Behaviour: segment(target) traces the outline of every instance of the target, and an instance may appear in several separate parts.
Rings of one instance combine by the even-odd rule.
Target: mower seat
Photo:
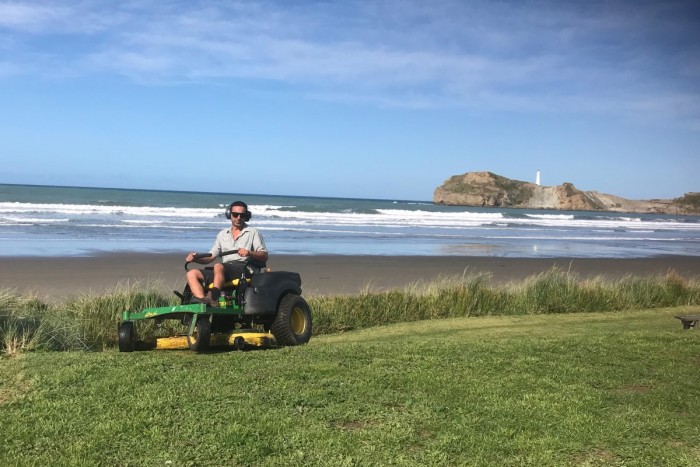
[[[240,283],[240,280],[241,279],[237,278],[224,282],[223,289],[230,289],[237,288]],[[212,285],[211,283],[207,285],[207,289],[213,289],[213,283]],[[248,276],[246,279],[246,284],[250,284],[251,280]]]

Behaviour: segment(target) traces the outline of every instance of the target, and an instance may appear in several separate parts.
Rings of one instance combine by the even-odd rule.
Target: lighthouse
[[[536,175],[536,182],[535,180],[536,185],[540,186],[540,172],[541,171],[537,170]]]

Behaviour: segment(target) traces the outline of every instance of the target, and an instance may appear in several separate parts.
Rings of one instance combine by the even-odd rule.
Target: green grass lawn
[[[674,314],[700,311],[700,306],[636,312],[461,318],[417,322],[314,337],[308,345],[278,350],[200,354],[186,351],[115,352],[27,352],[0,360],[0,457],[5,465],[58,465],[75,464],[128,465],[576,465],[700,465],[700,330],[683,331]]]

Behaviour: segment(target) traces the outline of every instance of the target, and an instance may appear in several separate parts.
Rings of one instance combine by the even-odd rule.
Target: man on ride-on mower
[[[204,270],[192,269],[187,272],[186,277],[194,299],[211,306],[218,306],[218,301],[224,282],[240,277],[244,271],[248,260],[252,259],[259,263],[265,263],[268,258],[268,253],[262,236],[258,230],[247,225],[252,215],[245,202],[235,201],[226,209],[226,218],[231,220],[231,227],[220,231],[210,251],[211,257],[197,258],[197,252],[190,252],[186,257],[186,262],[196,262],[202,264],[208,264],[216,260],[222,252],[237,250],[237,254],[231,254],[222,257],[222,263],[215,264],[213,268]],[[205,293],[201,282],[212,283],[211,295]]]

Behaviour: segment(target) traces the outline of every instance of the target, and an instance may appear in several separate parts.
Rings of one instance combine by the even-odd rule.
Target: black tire
[[[120,323],[118,328],[119,350],[121,352],[134,352],[136,345],[136,336],[134,323],[131,321],[124,321]]]
[[[236,336],[238,337],[234,338],[233,347],[236,350],[244,350],[246,345],[245,339],[240,336]]]
[[[300,296],[296,294],[290,293],[283,297],[278,307],[277,314],[271,327],[271,331],[277,341],[280,345],[290,346],[304,344],[308,342],[312,333],[312,321],[310,308],[306,301]]]
[[[188,347],[192,350],[197,351],[203,351],[209,348],[209,346],[211,335],[211,324],[208,318],[209,317],[201,316],[197,318],[194,335],[192,336],[187,336]]]

